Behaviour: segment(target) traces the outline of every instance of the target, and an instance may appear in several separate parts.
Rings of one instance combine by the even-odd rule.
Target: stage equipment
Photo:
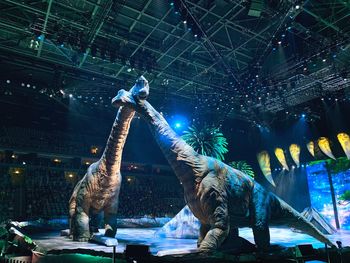
[[[259,17],[260,17],[262,10],[263,12],[264,5],[264,1],[262,0],[252,0],[251,3],[250,8],[248,12],[248,16]]]
[[[313,141],[309,141],[311,142],[307,143],[307,148],[310,154],[314,157],[315,157],[315,146]]]
[[[130,124],[135,114],[133,109],[125,107],[120,107],[101,158],[96,162],[90,165],[83,179],[77,183],[69,202],[70,228],[70,232],[74,241],[88,241],[93,233],[90,233],[98,231],[99,217],[99,212],[104,212],[105,236],[114,238],[117,230],[117,214],[120,188],[122,180],[120,170],[123,149],[129,130]],[[149,88],[147,80],[141,76],[130,90],[132,96],[141,100],[147,98],[149,93]],[[89,214],[93,209],[94,213]],[[91,220],[89,223],[89,216]]]
[[[293,160],[297,166],[298,168],[300,165],[300,146],[296,144],[291,144],[289,148],[290,154]]]
[[[261,151],[263,152],[258,153],[257,157],[259,165],[265,177],[274,187],[276,186],[272,176],[270,162],[270,157],[267,151]]]
[[[282,166],[285,170],[289,171],[289,168],[287,164],[284,152],[282,148],[276,148],[275,151],[275,155]]]
[[[328,138],[324,137],[320,137],[318,140],[318,145],[321,150],[324,154],[330,158],[334,159],[335,160],[337,159],[334,156],[330,147],[330,142]]]
[[[148,101],[139,102],[131,93],[121,89],[114,101],[114,106],[124,106],[132,108],[138,112],[147,122],[151,132],[184,188],[185,199],[189,208],[201,223],[200,234],[197,242],[200,252],[214,251],[220,248],[228,237],[233,238],[233,242],[228,242],[230,247],[238,249],[239,242],[235,242],[234,236],[238,237],[238,227],[252,227],[256,246],[260,251],[269,249],[270,243],[269,225],[286,225],[300,230],[312,236],[321,242],[333,245],[331,241],[294,209],[271,192],[265,189],[253,179],[241,172],[236,170],[216,159],[199,154],[183,140],[179,137],[159,112],[155,110]]]
[[[339,133],[337,136],[338,140],[342,147],[348,159],[350,160],[350,138],[348,134],[344,133]]]

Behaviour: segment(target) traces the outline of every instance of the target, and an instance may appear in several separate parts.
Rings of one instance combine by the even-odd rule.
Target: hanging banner
[[[307,143],[307,148],[310,154],[314,157],[315,157],[315,146],[313,141],[309,141],[311,142]]]
[[[344,133],[339,133],[337,136],[338,140],[342,147],[348,159],[350,160],[350,136],[348,134]]]
[[[318,140],[318,145],[321,150],[324,154],[330,158],[334,159],[334,160],[336,159],[333,154],[330,147],[330,143],[328,139],[329,138],[324,137],[320,137]]]
[[[291,144],[289,148],[290,154],[293,160],[297,166],[298,168],[300,165],[300,146],[296,144]]]
[[[257,157],[259,165],[265,177],[274,187],[276,186],[273,179],[271,171],[270,161],[270,157],[267,151],[263,151],[259,153],[258,153]]]
[[[283,149],[279,148],[276,148],[275,150],[275,154],[278,160],[284,169],[289,171],[289,168],[287,164]]]

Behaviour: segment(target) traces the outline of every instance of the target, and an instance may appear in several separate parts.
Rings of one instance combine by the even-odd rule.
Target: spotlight
[[[281,45],[282,43],[282,41],[278,41],[278,44]]]
[[[296,5],[295,7],[296,9],[300,9],[300,5]]]
[[[196,38],[199,36],[196,34],[193,36]]]
[[[25,85],[28,87],[30,87],[30,84]]]
[[[172,2],[171,1],[170,6],[174,6],[174,2]]]
[[[306,114],[301,114],[301,117],[304,118],[306,117]]]
[[[175,128],[181,128],[181,126],[182,126],[180,122],[176,122],[175,124]]]
[[[69,98],[73,98],[73,94],[69,94]]]
[[[292,169],[295,169],[295,166],[293,164]]]
[[[187,24],[187,21],[185,20],[182,22],[185,24]]]
[[[10,84],[10,80],[7,80],[6,83],[9,84]]]
[[[322,101],[324,101],[324,98],[321,98]]]
[[[324,62],[326,62],[326,59],[321,60]]]

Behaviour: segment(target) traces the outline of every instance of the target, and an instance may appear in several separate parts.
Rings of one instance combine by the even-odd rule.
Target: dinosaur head
[[[137,99],[142,100],[148,99],[147,98],[149,94],[149,86],[148,81],[143,77],[145,76],[140,76],[136,81],[135,85],[131,88],[129,92]]]

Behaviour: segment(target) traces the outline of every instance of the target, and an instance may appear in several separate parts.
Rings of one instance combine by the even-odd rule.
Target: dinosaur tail
[[[333,247],[334,245],[332,241],[322,233],[310,222],[303,216],[289,205],[285,202],[279,198],[273,195],[272,200],[272,204],[271,211],[274,211],[272,217],[271,221],[271,225],[285,225],[291,228],[294,228],[301,231],[306,234],[310,235],[321,242]]]

